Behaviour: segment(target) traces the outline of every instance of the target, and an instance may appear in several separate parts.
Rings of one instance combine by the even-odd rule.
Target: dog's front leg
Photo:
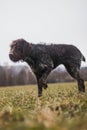
[[[47,68],[44,72],[43,74],[42,72],[42,76],[35,76],[37,77],[38,91],[38,97],[42,96],[42,91],[43,87],[45,90],[48,86],[47,87],[47,82],[46,81],[47,77],[51,71],[53,69],[49,67],[50,68]]]

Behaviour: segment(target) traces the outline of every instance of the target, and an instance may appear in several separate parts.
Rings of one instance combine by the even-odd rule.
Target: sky
[[[8,55],[9,53],[9,47],[12,41],[17,39],[19,38],[23,38],[29,42],[36,43],[34,44],[41,42],[45,42],[48,44],[52,43],[59,44],[72,44],[78,47],[82,52],[85,57],[87,57],[87,0],[0,0],[0,65],[9,64],[13,64],[10,60]],[[87,66],[87,63],[82,64]]]

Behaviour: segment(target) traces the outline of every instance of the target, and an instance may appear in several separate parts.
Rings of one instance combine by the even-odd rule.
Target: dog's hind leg
[[[80,92],[85,92],[85,88],[84,81],[80,76],[79,72],[80,70],[80,65],[74,64],[66,64],[65,66],[70,75],[77,80],[78,86],[79,93]]]

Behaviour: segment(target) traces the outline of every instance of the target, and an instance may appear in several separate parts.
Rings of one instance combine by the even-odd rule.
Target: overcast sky
[[[9,51],[9,46],[12,40],[14,40],[18,38],[23,38],[28,41],[35,43],[41,42],[54,43],[60,43],[71,44],[75,45],[81,50],[85,57],[87,57],[87,0],[0,0],[0,64],[3,64],[7,62],[10,64],[12,63],[9,59],[8,55]]]

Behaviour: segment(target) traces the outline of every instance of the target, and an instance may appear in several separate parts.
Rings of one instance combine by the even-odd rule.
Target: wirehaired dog
[[[60,44],[53,44],[49,45],[41,44],[33,44],[28,42],[23,39],[16,39],[18,40],[14,40],[11,45],[10,48],[9,56],[10,58],[13,62],[18,62],[16,61],[22,60],[28,63],[33,71],[36,77],[38,86],[38,96],[40,96],[42,95],[42,91],[43,87],[45,90],[47,87],[47,83],[46,81],[47,77],[51,71],[57,67],[58,65],[63,64],[67,70],[70,75],[77,80],[78,84],[78,88],[79,92],[85,92],[85,88],[84,81],[80,76],[79,72],[81,64],[81,61],[85,61],[85,57],[82,54],[79,49],[72,45]]]

